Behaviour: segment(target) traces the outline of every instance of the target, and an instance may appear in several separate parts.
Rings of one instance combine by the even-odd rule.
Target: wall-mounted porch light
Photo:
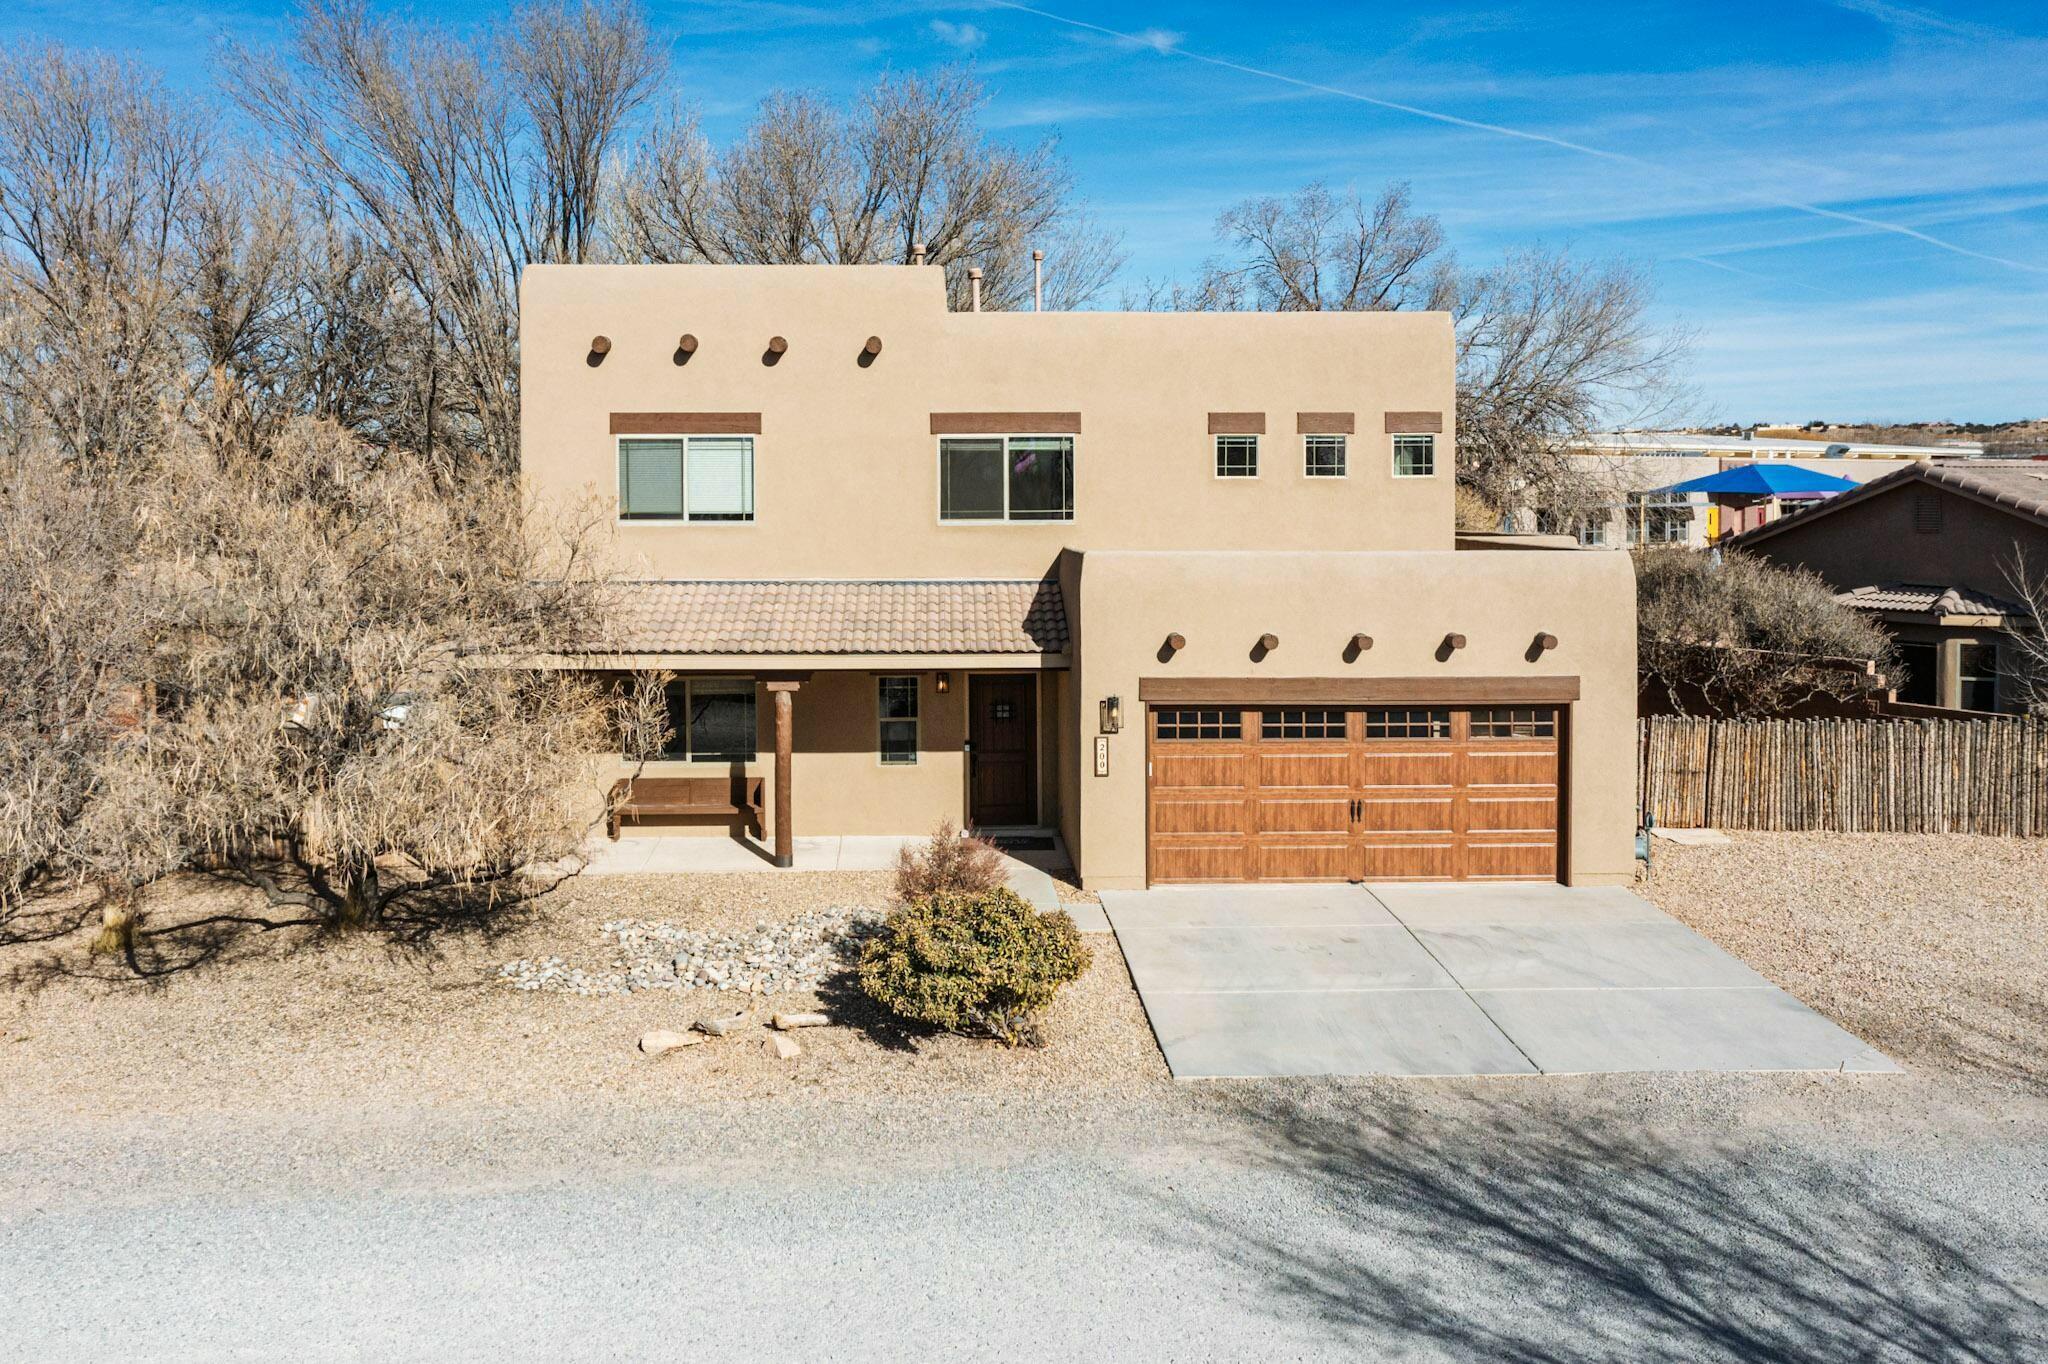
[[[935,674],[934,681],[935,691],[939,694],[947,694],[950,689],[950,672],[940,671]]]
[[[1111,695],[1100,701],[1100,728],[1102,732],[1111,734],[1120,732],[1123,722],[1120,696]]]

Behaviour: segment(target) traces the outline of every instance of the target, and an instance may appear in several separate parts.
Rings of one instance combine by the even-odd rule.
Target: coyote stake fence
[[[2048,723],[2014,717],[1971,719],[1786,719],[1750,721],[1652,716],[1639,722],[1639,808],[1660,826],[1756,830],[1984,834],[2048,837]]]

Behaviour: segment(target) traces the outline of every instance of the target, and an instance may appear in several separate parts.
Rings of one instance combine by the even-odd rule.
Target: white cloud
[[[942,42],[965,51],[981,46],[987,39],[986,31],[971,23],[956,24],[944,19],[932,19],[929,25],[930,32]]]
[[[1156,27],[1151,27],[1121,36],[1127,44],[1148,49],[1163,54],[1171,53],[1183,43],[1186,35],[1180,32]]]

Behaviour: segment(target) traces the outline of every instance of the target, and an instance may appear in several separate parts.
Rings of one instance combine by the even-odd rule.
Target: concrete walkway
[[[1169,1068],[1180,1078],[1342,1074],[1477,1075],[1651,1071],[1892,1071],[1893,1063],[1629,890],[1516,884],[1370,886],[1203,886],[1101,894]]]
[[[761,872],[775,872],[772,849],[757,840],[710,836],[628,836],[615,841],[597,836],[583,850],[589,861],[581,875],[602,876]],[[927,843],[929,835],[800,837],[793,840],[793,872],[844,871],[893,871],[902,847]],[[1009,886],[1042,912],[1061,908],[1054,882],[1044,869],[1005,853]],[[1097,924],[1080,923],[1083,931],[1110,931],[1106,919]],[[1084,912],[1093,906],[1075,906]]]

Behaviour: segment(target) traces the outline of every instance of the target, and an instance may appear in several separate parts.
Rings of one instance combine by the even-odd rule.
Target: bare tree
[[[1458,331],[1458,480],[1490,505],[1508,512],[1539,510],[1569,521],[1613,499],[1616,491],[1578,456],[1586,434],[1601,424],[1638,424],[1673,408],[1684,396],[1676,378],[1690,339],[1650,320],[1651,288],[1646,274],[1625,263],[1585,264],[1557,252],[1521,250],[1485,272],[1459,271],[1435,217],[1414,212],[1406,185],[1392,184],[1370,202],[1355,192],[1341,197],[1313,183],[1292,196],[1252,198],[1222,213],[1216,228],[1231,254],[1207,262],[1192,285],[1155,286],[1135,304],[1177,310],[1371,311],[1432,309],[1452,312]]]
[[[1621,261],[1587,265],[1563,254],[1532,250],[1512,254],[1496,268],[1460,280],[1457,305],[1460,479],[1497,507],[1542,508],[1569,521],[1615,499],[1616,490],[1599,479],[1580,455],[1587,434],[1601,425],[1642,425],[1683,400],[1678,374],[1691,338],[1651,321],[1652,284],[1642,270]]]
[[[2007,587],[2027,618],[2011,624],[2005,637],[2013,658],[2001,670],[2011,680],[2022,707],[2030,714],[2048,718],[2048,566],[2037,566],[2022,548],[2016,548],[2005,574]]]
[[[1249,199],[1225,211],[1218,219],[1216,233],[1234,249],[1234,259],[1211,259],[1185,303],[1205,310],[1246,308],[1276,311],[1381,311],[1401,309],[1449,309],[1455,302],[1455,271],[1436,217],[1414,213],[1407,184],[1389,184],[1370,205],[1355,191],[1339,198],[1318,181],[1286,198],[1268,196]]]
[[[520,271],[529,261],[582,261],[593,255],[602,167],[628,117],[647,97],[662,66],[637,9],[625,0],[544,0],[519,8],[506,26],[487,38],[466,42],[441,29],[399,26],[373,17],[363,0],[311,0],[300,19],[290,60],[237,52],[236,98],[269,134],[307,190],[328,193],[356,231],[386,256],[421,308],[448,363],[451,391],[434,395],[469,427],[469,443],[492,464],[509,469],[516,459],[518,418],[516,290]]]
[[[1867,617],[1841,604],[1816,573],[1779,567],[1737,552],[1713,553],[1680,547],[1637,550],[1639,674],[1643,687],[1656,689],[1673,711],[1739,716],[1771,716],[1814,701],[1853,702],[1868,699],[1879,681],[1898,672],[1897,651],[1889,635]]]
[[[400,450],[377,451],[331,425],[299,420],[268,444],[244,445],[236,433],[180,441],[160,495],[143,510],[137,594],[165,624],[159,646],[137,661],[158,703],[133,740],[110,749],[99,780],[121,798],[100,803],[86,844],[96,873],[115,885],[135,885],[197,860],[223,867],[324,923],[373,923],[399,900],[515,884],[527,866],[571,857],[604,804],[596,766],[606,738],[605,702],[597,687],[573,674],[520,665],[603,630],[605,578],[585,557],[587,525],[562,526],[543,536],[504,479],[460,472]]]
[[[135,510],[148,470],[102,462],[85,469],[47,437],[0,436],[0,926],[5,924],[26,893],[78,869],[80,825],[99,790],[100,764],[108,744],[136,721],[141,699],[130,665],[146,651],[151,633],[128,588]]]
[[[983,269],[983,306],[1015,309],[1031,300],[1031,250],[1046,250],[1046,301],[1050,307],[1077,307],[1099,293],[1123,262],[1119,242],[1091,225],[1073,205],[1071,176],[1051,141],[1020,149],[989,140],[978,124],[985,99],[979,84],[962,71],[884,77],[847,111],[811,94],[777,93],[764,100],[753,125],[733,146],[717,152],[685,116],[670,116],[647,137],[623,176],[615,248],[621,259],[666,262],[866,264],[909,261],[913,244],[923,243],[930,263],[946,266],[953,307],[966,306],[968,265]]]
[[[190,279],[182,235],[209,150],[206,123],[180,111],[147,73],[106,58],[79,59],[50,46],[0,60],[0,309],[14,315],[5,353],[0,355],[0,391],[16,420],[42,423],[74,458],[93,460],[150,446],[163,435],[163,403],[178,401],[182,390],[177,320]]]

